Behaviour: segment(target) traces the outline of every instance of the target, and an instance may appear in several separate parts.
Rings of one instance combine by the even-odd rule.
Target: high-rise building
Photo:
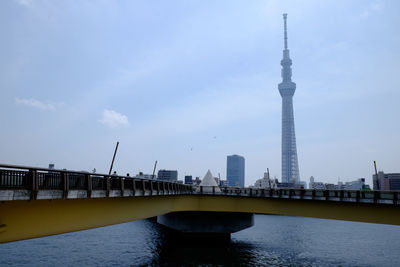
[[[373,189],[376,190],[400,190],[400,173],[384,173],[383,171],[379,171],[377,176],[375,173],[373,176]]]
[[[287,42],[287,14],[283,14],[284,22],[284,42],[283,59],[281,60],[282,72],[281,70],[282,81],[278,86],[279,91],[282,98],[282,156],[281,160],[282,168],[282,183],[299,183],[300,179],[297,152],[294,121],[293,102],[293,98],[296,88],[296,84],[291,80],[292,72],[291,68],[292,62],[290,58]]]
[[[158,180],[169,181],[177,181],[178,174],[177,170],[159,170],[158,173]]]
[[[245,161],[244,157],[237,155],[230,155],[232,156],[227,156],[227,177],[228,185],[231,186],[235,186],[244,187],[245,179]]]

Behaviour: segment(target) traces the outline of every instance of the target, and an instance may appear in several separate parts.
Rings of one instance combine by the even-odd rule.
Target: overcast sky
[[[288,13],[289,48],[293,62],[293,80],[297,85],[294,101],[295,121],[300,177],[307,182],[312,174],[318,182],[350,181],[365,176],[370,184],[374,159],[379,169],[388,172],[400,172],[400,1],[344,1],[108,1],[2,0],[0,4],[0,163],[40,166],[55,162],[56,168],[108,172],[116,141],[121,141],[114,168],[121,174],[143,172],[151,174],[154,162],[158,159],[158,169],[177,169],[180,179],[186,174],[203,177],[208,169],[226,179],[226,155],[239,154],[246,158],[246,185],[253,184],[268,167],[273,177],[281,178],[281,99],[277,87],[280,77],[283,42],[283,26],[282,13]]]

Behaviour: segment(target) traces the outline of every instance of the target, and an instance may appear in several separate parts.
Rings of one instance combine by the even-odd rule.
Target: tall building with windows
[[[232,156],[227,156],[227,177],[228,185],[231,186],[235,186],[244,187],[245,181],[245,161],[244,157],[237,155],[230,155]]]
[[[281,161],[282,167],[282,183],[292,183],[297,184],[300,182],[298,161],[297,152],[294,121],[293,102],[293,98],[296,88],[296,84],[291,80],[292,72],[291,68],[292,62],[290,58],[287,39],[287,14],[283,14],[284,24],[284,42],[283,59],[281,60],[282,72],[281,70],[282,81],[278,86],[279,91],[282,98],[282,155]]]
[[[373,189],[376,190],[400,190],[400,173],[384,173],[383,171],[379,171],[377,176],[375,173],[373,176]]]

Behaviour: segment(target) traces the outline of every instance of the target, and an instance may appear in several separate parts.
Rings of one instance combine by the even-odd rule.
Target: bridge
[[[189,213],[195,216],[200,213],[217,216],[215,220],[220,220],[219,214],[243,215],[249,225],[249,214],[273,214],[387,224],[400,225],[399,191],[352,191],[338,190],[274,189],[237,188],[233,187],[206,188],[170,182],[104,174],[0,164],[0,243],[71,232],[159,216],[161,223],[171,223],[170,215]]]

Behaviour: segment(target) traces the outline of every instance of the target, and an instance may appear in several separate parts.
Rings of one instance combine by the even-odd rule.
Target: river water
[[[400,266],[400,226],[395,226],[295,217],[271,215],[255,215],[255,226],[237,233],[232,234],[231,241],[226,243],[210,242],[201,242],[197,240],[179,240],[174,234],[151,220],[138,221],[106,227],[59,235],[4,244],[0,244],[0,266],[188,266],[200,265],[205,266],[370,266]]]

